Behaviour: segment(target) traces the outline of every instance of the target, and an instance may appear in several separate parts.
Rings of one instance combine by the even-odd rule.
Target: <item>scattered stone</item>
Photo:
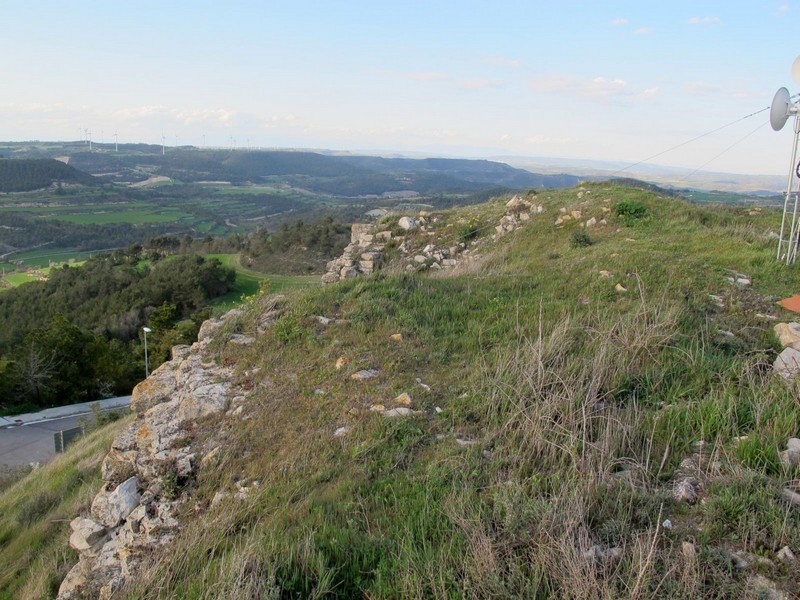
[[[406,231],[411,231],[415,230],[418,226],[417,221],[411,217],[405,216],[400,218],[398,222],[398,226]]]
[[[595,226],[597,223],[597,221],[595,217],[593,217],[586,221],[585,226],[586,228],[590,228]]]
[[[594,544],[590,549],[583,552],[583,557],[584,559],[606,567],[611,566],[620,560],[623,554],[623,549],[619,547],[615,547],[607,548],[599,544]]]
[[[368,380],[376,377],[379,375],[379,371],[375,369],[365,369],[357,372],[351,375],[351,379],[355,380],[360,381]]]
[[[623,293],[629,291],[625,287],[618,283],[615,286],[615,290],[618,292]]]
[[[444,411],[443,410],[441,407],[437,406],[434,408],[434,412],[437,414],[440,414]]]
[[[234,334],[228,339],[229,343],[245,346],[251,345],[255,342],[255,338],[241,334]]]
[[[800,508],[800,495],[796,492],[789,488],[785,488],[782,492],[783,497],[787,500],[793,505],[797,508]]]
[[[230,496],[230,493],[223,491],[217,491],[211,501],[211,506],[214,507],[218,505],[228,497]]]
[[[385,411],[385,407],[383,404],[377,403],[372,405],[371,405],[369,410],[375,412],[383,412]]]
[[[416,378],[416,383],[426,392],[430,392],[431,390],[430,386],[422,382],[420,378]]]
[[[412,400],[409,394],[405,392],[403,392],[394,399],[394,402],[403,406],[412,406]]]
[[[345,366],[348,362],[348,360],[346,357],[342,356],[337,359],[335,365],[335,369],[339,370]]]
[[[330,324],[336,320],[334,319],[323,316],[318,315],[313,318],[323,325],[326,326]]]
[[[786,347],[779,355],[776,359],[773,365],[773,370],[779,375],[786,380],[790,380],[800,374],[800,350],[789,347]]]
[[[600,276],[604,278],[609,278],[613,275],[612,274],[610,271],[606,270],[600,270],[599,273]]]
[[[709,297],[714,304],[719,308],[724,308],[724,302],[723,298],[717,295],[712,294],[708,294]]]
[[[383,413],[386,418],[392,418],[410,416],[419,413],[407,407],[398,407],[387,411]]]
[[[682,542],[682,553],[685,558],[689,560],[695,560],[697,553],[694,543],[687,541]]]
[[[784,348],[789,347],[800,350],[800,323],[794,322],[790,323],[777,323],[774,327],[774,331],[779,340],[779,341]]]
[[[336,429],[333,435],[338,438],[346,436],[349,432],[349,428],[344,426]]]
[[[674,499],[678,502],[685,502],[691,504],[696,503],[698,496],[698,487],[696,481],[687,477],[677,482],[674,487],[673,494]]]
[[[215,459],[219,456],[220,452],[220,447],[216,446],[210,451],[202,457],[201,461],[201,465],[206,464]]]
[[[396,342],[401,342],[403,341],[403,337],[401,333],[395,333],[390,336],[390,339]]]
[[[796,556],[794,552],[787,546],[782,547],[777,554],[777,559],[785,564],[789,565],[793,565],[796,560]]]
[[[790,468],[794,468],[800,466],[800,439],[796,438],[790,438],[787,443],[787,450],[780,454],[781,461]]]
[[[673,527],[671,520],[667,519],[663,521],[662,526],[663,528],[667,530],[671,530]]]
[[[458,445],[464,447],[472,446],[478,444],[477,440],[473,440],[462,438],[457,437],[455,440]]]

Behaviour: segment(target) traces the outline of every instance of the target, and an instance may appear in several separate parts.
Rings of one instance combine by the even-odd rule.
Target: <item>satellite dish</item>
[[[788,119],[790,106],[791,105],[789,92],[786,87],[781,87],[776,93],[773,99],[770,111],[770,123],[774,131],[778,131],[782,129]]]
[[[795,60],[792,67],[792,76],[796,82],[800,83],[800,55]]]

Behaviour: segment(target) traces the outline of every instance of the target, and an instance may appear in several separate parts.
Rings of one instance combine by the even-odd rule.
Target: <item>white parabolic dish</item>
[[[770,114],[770,123],[773,130],[778,131],[783,128],[789,116],[790,96],[789,91],[784,86],[776,92],[771,105]]]

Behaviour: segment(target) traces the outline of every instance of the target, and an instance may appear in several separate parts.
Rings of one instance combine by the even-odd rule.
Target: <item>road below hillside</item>
[[[91,402],[82,404],[60,407],[39,412],[0,418],[0,465],[14,467],[35,462],[44,463],[55,456],[54,436],[56,432],[78,426],[80,419],[92,419]],[[103,400],[100,403],[104,410],[124,410],[129,405],[130,396]]]

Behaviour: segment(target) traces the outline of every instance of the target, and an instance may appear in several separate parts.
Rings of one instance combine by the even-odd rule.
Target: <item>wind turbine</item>
[[[115,152],[118,152],[118,135],[115,131],[114,135],[115,141]]]
[[[162,141],[162,156],[166,155],[165,154],[165,140],[166,140],[165,136],[162,131],[162,137],[161,135]]]

